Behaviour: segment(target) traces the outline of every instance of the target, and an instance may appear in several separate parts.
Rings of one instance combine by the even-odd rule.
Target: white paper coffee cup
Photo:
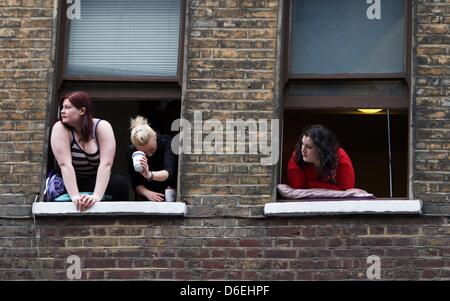
[[[140,159],[145,156],[145,153],[141,151],[135,151],[134,153],[133,151],[132,157],[134,169],[137,172],[142,172],[143,170],[143,168],[140,162]]]
[[[168,202],[175,202],[176,198],[176,190],[172,188],[166,188],[165,191],[165,201]]]

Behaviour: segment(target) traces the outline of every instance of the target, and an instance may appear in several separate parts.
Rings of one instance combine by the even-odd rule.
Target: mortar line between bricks
[[[194,103],[219,103],[221,102],[226,103],[230,103],[230,99],[215,99],[213,100],[201,98],[197,98],[189,100]],[[232,103],[247,102],[245,103],[271,104],[271,101],[265,101],[251,100],[247,100],[243,99],[239,100],[234,99],[233,98]],[[238,110],[236,111],[249,112],[253,112],[272,113],[271,111],[253,110]]]
[[[441,152],[444,153],[448,153],[448,150],[436,149],[438,150],[424,150],[418,149],[414,151],[417,153],[433,153],[437,152],[437,153]],[[443,171],[439,171],[445,173],[450,173],[450,172]],[[436,128],[437,129],[432,129],[435,130],[441,130]],[[425,171],[423,172],[427,172],[429,171]]]
[[[209,82],[214,81],[227,82],[225,83],[232,82],[249,82],[260,81],[264,81],[268,83],[272,83],[272,80],[270,79],[228,79],[222,78],[224,79],[218,78],[206,78],[208,79],[202,78],[192,78],[188,80],[192,82],[198,82],[202,81]]]
[[[205,58],[201,59],[194,59],[191,61],[196,61],[191,63],[204,61],[213,62],[229,61],[236,62],[275,62],[277,58],[268,58],[264,59],[256,58]],[[254,71],[258,71],[258,69],[248,69]],[[205,70],[213,70],[213,68],[208,68]],[[239,68],[235,69],[232,69],[235,71],[240,70]],[[263,69],[266,70],[271,70],[273,71],[275,69]],[[198,69],[195,70],[200,70],[200,68]],[[222,69],[217,69],[220,70],[224,70]],[[247,70],[245,69],[240,69],[243,70]]]
[[[255,74],[268,73],[273,74],[274,69],[230,69],[226,70],[219,68],[193,68],[194,70],[203,71],[208,71],[233,72],[237,71],[242,72],[247,72],[251,74]],[[193,77],[193,79],[199,79],[202,77]],[[266,80],[268,78],[259,78],[262,80]],[[200,60],[198,61],[202,61],[204,60]]]
[[[258,18],[252,17],[254,18],[245,18],[221,17],[215,17],[214,20],[221,21],[239,21],[239,22],[243,20],[246,21],[277,21],[277,18],[264,18],[262,17]],[[213,29],[211,28],[218,29],[223,29],[221,28],[228,29],[244,29],[244,30],[248,28],[251,29],[263,29],[267,27],[256,27],[258,28],[250,27],[211,27],[207,28],[206,26],[206,29]],[[193,17],[192,19],[194,22],[198,20],[202,20],[202,18],[198,17]],[[233,8],[214,8],[217,10],[228,10]],[[192,29],[198,29],[196,28],[198,27],[194,28]],[[275,27],[270,27],[273,28],[277,28]]]
[[[140,249],[145,250],[146,248],[147,247],[135,246],[120,246],[100,247],[88,247],[84,246],[80,247],[67,247],[63,246],[65,247],[40,247],[41,249],[45,249],[66,250],[102,250],[121,249],[126,249],[124,250],[133,249]]]
[[[48,70],[43,68],[33,68],[31,69],[27,69],[26,72],[31,71],[37,71],[44,72],[48,72]],[[9,68],[0,68],[0,71],[17,71],[17,69]],[[11,89],[2,89],[4,90],[8,90],[10,91],[14,89],[9,90]],[[23,49],[29,50],[29,48],[25,48]],[[48,49],[41,49],[44,50],[48,51]],[[35,50],[34,48],[33,51]],[[22,90],[24,89],[19,89]]]
[[[148,238],[148,236],[140,235],[142,236],[130,236],[126,235],[122,236],[106,236],[102,235],[94,236],[93,235],[85,236],[79,235],[81,236],[63,236],[59,238],[66,239],[107,239],[114,238],[118,239],[125,238]]]
[[[229,104],[240,103],[244,103],[248,104],[251,103],[269,105],[271,104],[271,101],[263,101],[263,102],[255,100],[235,99],[232,100],[228,99],[219,99],[216,101],[205,101],[204,99],[198,98],[196,99],[191,99],[192,102],[200,104],[205,103],[220,103],[220,102]],[[234,109],[230,110],[220,109],[215,109],[214,113],[215,112],[220,111],[234,113],[255,113],[268,114],[272,115],[272,112],[271,112],[267,110],[250,110]],[[195,109],[187,108],[188,111],[195,111],[199,109]]]
[[[403,238],[401,237],[410,238],[417,237],[421,237],[424,235],[416,234],[412,235],[394,234],[377,234],[375,235],[365,235],[355,236],[358,238]]]
[[[241,164],[235,163],[236,164],[231,163],[217,162],[187,162],[183,164],[186,165],[188,164],[197,166],[198,165],[213,165],[228,166],[232,166],[230,167],[237,166],[241,166]],[[261,163],[257,162],[250,162],[245,164],[247,165],[245,166],[261,166]],[[204,155],[202,154],[198,154],[198,156]],[[191,155],[195,155],[197,154],[193,154]]]
[[[427,141],[432,142],[436,142],[436,139],[430,138],[422,138],[421,137],[420,142]],[[450,139],[444,139],[440,138],[439,141],[440,142],[450,142]],[[433,121],[443,120],[447,120],[449,119],[443,118],[434,118]]]
[[[0,91],[15,92],[22,92],[24,91],[23,87],[22,89],[17,89],[11,88],[13,89],[0,89]],[[46,94],[47,90],[46,89],[40,88],[32,88],[34,89],[30,89],[30,91],[34,91],[34,92],[38,91],[43,93],[45,92]],[[32,100],[36,100],[33,98],[22,98],[19,100],[16,101]],[[43,68],[42,70],[47,70]],[[21,59],[16,59],[19,60]]]
[[[243,176],[248,177],[263,177],[268,176],[266,177],[273,176],[270,174],[264,174],[254,173],[248,174],[250,173],[244,174],[239,174],[231,172],[229,172],[219,173],[218,177],[228,176],[239,177]],[[209,177],[217,175],[217,172],[213,172],[209,173],[184,173],[185,175],[198,176],[205,176]],[[259,184],[262,185],[264,184]]]
[[[213,71],[225,72],[229,71],[230,72],[235,72],[239,73],[242,72],[246,72],[250,74],[260,74],[264,72],[273,74],[274,70],[275,69],[258,69],[260,70],[254,69],[244,69],[240,68],[226,69],[225,70],[222,68],[196,68],[193,70],[202,71],[208,71],[215,72]],[[436,120],[447,120],[445,119],[433,119]],[[261,80],[264,80],[266,78],[261,78]],[[194,77],[197,78],[201,78],[199,77]],[[190,69],[188,72],[191,71]],[[234,60],[229,60],[232,61]]]
[[[193,51],[205,50],[210,51],[222,51],[222,52],[226,51],[247,52],[245,53],[252,52],[274,52],[274,50],[270,48],[245,48],[229,47],[225,48],[221,47],[222,48],[216,47],[212,48],[202,47],[194,47],[190,49]],[[228,59],[226,60],[231,60],[234,58],[225,57],[219,58],[221,57],[206,58],[208,57],[202,57],[200,58],[195,58],[195,60],[205,60],[210,59],[223,60]],[[267,58],[264,60],[276,60],[275,56],[272,58]],[[239,58],[242,59],[244,58]]]
[[[187,92],[207,92],[216,93],[220,92],[247,93],[266,92],[270,92],[274,89],[270,88],[258,88],[260,89],[254,88],[223,88],[219,89],[203,88],[187,88]],[[252,82],[269,82],[265,79],[247,79],[247,81]],[[209,82],[215,82],[220,80],[216,79],[212,78],[207,80]],[[242,81],[239,79],[234,79],[234,81],[238,82]],[[195,82],[199,81],[196,78]]]
[[[420,183],[433,184],[448,184],[448,181],[439,181],[427,180],[425,181],[420,181]],[[447,193],[441,192],[443,193],[441,194],[449,194]],[[439,174],[442,174],[442,172],[439,172]],[[436,193],[438,193],[437,191]]]

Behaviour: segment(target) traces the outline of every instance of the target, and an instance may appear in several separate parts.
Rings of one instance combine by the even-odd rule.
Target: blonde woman
[[[172,138],[168,135],[161,135],[153,130],[149,125],[147,119],[141,116],[135,118],[130,120],[131,140],[132,145],[128,149],[128,168],[133,188],[136,194],[144,197],[146,200],[159,202],[164,201],[164,192],[167,187],[176,188],[177,159],[176,155],[172,152],[171,147]],[[143,169],[141,172],[135,172],[131,156],[134,151],[141,151],[145,153],[145,157],[141,158],[140,162]]]

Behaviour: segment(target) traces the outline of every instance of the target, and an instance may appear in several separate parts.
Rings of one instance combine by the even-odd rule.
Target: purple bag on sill
[[[44,193],[44,201],[51,202],[49,201],[54,201],[57,197],[65,193],[65,188],[63,180],[61,176],[53,171],[50,171],[47,176],[46,181]]]

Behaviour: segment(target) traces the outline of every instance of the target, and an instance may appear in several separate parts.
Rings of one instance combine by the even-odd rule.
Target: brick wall
[[[258,155],[181,155],[181,198],[188,203],[188,214],[185,218],[153,217],[118,217],[42,218],[32,219],[29,205],[39,191],[45,151],[46,132],[49,126],[46,122],[51,100],[51,49],[53,3],[49,1],[0,1],[1,17],[0,38],[1,109],[0,154],[0,279],[67,279],[68,255],[78,255],[81,260],[81,279],[315,279],[367,279],[368,255],[380,256],[381,279],[450,279],[450,227],[448,221],[448,145],[448,100],[444,99],[448,92],[448,31],[450,7],[443,1],[414,1],[415,40],[413,103],[414,129],[413,133],[414,159],[413,187],[414,197],[424,200],[428,212],[443,216],[366,216],[291,218],[266,218],[262,216],[263,204],[274,200],[275,167],[260,166]],[[182,111],[183,117],[192,120],[194,110],[202,110],[204,119],[214,117],[222,121],[228,118],[256,119],[277,117],[279,66],[279,1],[189,0],[187,4],[186,38],[187,42]]]
[[[0,216],[30,216],[30,205],[40,191],[42,181],[43,164],[47,147],[44,143],[46,132],[46,121],[52,72],[51,55],[52,51],[53,13],[53,1],[43,1],[1,0],[0,5],[0,151]]]
[[[415,38],[416,44],[414,104],[414,123],[415,129],[414,140],[414,196],[425,201],[425,209],[428,214],[450,214],[450,178],[449,174],[450,168],[450,104],[449,100],[450,90],[450,7],[447,1],[417,1],[416,9],[417,15],[415,19],[416,31]]]
[[[186,88],[183,101],[182,117],[192,122],[194,111],[202,111],[203,120],[213,118],[221,121],[225,129],[226,119],[241,120],[274,119],[274,103],[276,99],[277,51],[278,1],[199,0],[189,2],[188,43],[186,79]],[[274,196],[275,171],[274,166],[261,166],[260,161],[261,157],[257,154],[248,154],[242,155],[194,155],[181,156],[181,198],[194,207],[189,211],[194,215],[262,215],[262,205],[272,200]]]
[[[449,279],[450,253],[449,245],[450,229],[447,218],[431,217],[397,217],[377,217],[301,218],[294,219],[202,218],[151,218],[135,217],[109,218],[72,218],[62,219],[40,218],[37,222],[40,240],[34,239],[35,231],[31,220],[21,221],[0,220],[1,231],[4,238],[0,240],[0,279],[67,279],[67,270],[72,264],[66,262],[69,255],[77,255],[81,260],[81,279],[162,279],[197,280],[201,279],[288,280],[318,280],[367,279],[367,269],[372,265],[366,261],[369,255],[380,256],[381,279]]]

